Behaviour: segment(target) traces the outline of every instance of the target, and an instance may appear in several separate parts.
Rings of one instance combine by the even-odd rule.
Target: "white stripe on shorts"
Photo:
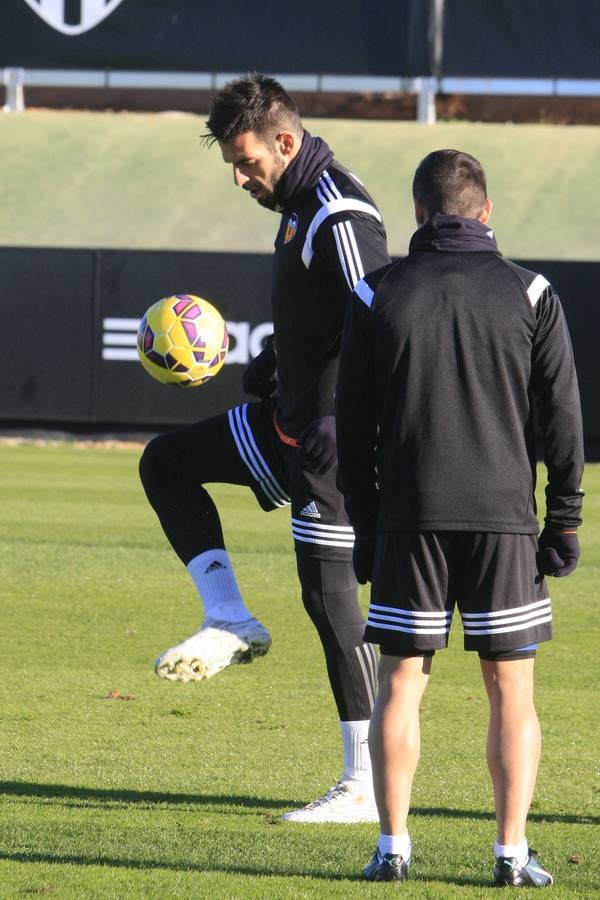
[[[398,631],[406,633],[424,635],[445,634],[449,633],[452,616],[452,611],[417,611],[371,604],[368,613],[367,624],[382,630]]]
[[[330,525],[313,522],[308,522],[292,517],[292,534],[295,540],[302,542],[338,547],[345,547],[352,548],[354,544],[354,532],[351,526]]]
[[[276,479],[263,456],[258,448],[247,417],[247,404],[239,406],[229,410],[228,415],[230,427],[239,453],[255,481],[256,480],[267,497],[276,507],[283,507],[290,504],[290,499]]]
[[[508,610],[503,610],[486,613],[462,613],[463,629],[465,634],[476,635],[484,635],[501,634],[525,630],[552,621],[551,602],[549,597],[521,607]]]

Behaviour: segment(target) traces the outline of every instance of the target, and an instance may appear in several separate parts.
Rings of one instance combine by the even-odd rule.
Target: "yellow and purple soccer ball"
[[[185,387],[194,387],[202,384],[214,377],[223,366],[227,353],[229,340],[226,325],[218,310],[209,302],[197,296],[189,294],[180,294],[163,298],[151,306],[141,320],[137,336],[137,349],[141,364],[150,375],[161,383]]]

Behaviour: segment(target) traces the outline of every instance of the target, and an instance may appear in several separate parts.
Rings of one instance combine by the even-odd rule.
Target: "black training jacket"
[[[356,177],[333,159],[333,155],[325,143],[306,134],[301,154],[286,173],[284,197],[280,197],[281,223],[275,241],[272,287],[272,304],[277,362],[277,423],[282,433],[296,440],[312,419],[334,413],[336,383],[344,317],[355,285],[366,273],[389,263],[384,226],[374,202]]]
[[[346,322],[337,394],[339,481],[351,522],[358,530],[462,530],[537,534],[533,413],[537,406],[548,474],[546,524],[571,528],[581,524],[583,449],[580,403],[570,338],[558,296],[545,278],[501,257],[490,230],[476,221],[436,215],[414,235],[408,257],[369,275],[357,285]]]

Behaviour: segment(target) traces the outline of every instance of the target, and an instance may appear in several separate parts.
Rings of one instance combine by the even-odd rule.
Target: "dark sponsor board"
[[[55,422],[138,428],[177,425],[218,413],[243,400],[240,377],[247,362],[260,351],[264,337],[271,332],[270,283],[271,256],[259,254],[145,251],[0,248],[0,297],[4,326],[0,404],[0,421],[42,424]],[[148,307],[161,297],[179,293],[194,293],[214,303],[228,323],[231,339],[227,363],[213,381],[194,389],[168,387],[155,382],[140,366],[135,347],[137,324]],[[600,267],[598,262],[518,260],[523,266],[542,273],[556,288],[563,303],[573,343],[583,405],[585,434],[588,447],[600,446],[600,367],[596,358],[600,332],[600,306],[597,301]]]

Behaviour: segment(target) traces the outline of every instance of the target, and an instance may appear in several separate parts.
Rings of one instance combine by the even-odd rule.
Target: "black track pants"
[[[204,485],[217,482],[249,486],[262,508],[268,510],[292,502],[292,524],[303,603],[317,631],[323,647],[329,679],[340,719],[349,721],[369,719],[376,689],[376,662],[373,647],[362,640],[365,624],[358,604],[356,583],[351,564],[351,530],[340,512],[342,505],[335,489],[335,472],[327,480],[327,484],[311,475],[298,471],[296,451],[283,446],[272,432],[272,407],[266,404],[249,404],[243,407],[244,415],[229,413],[160,435],[148,443],[140,461],[140,477],[147,496],[173,549],[185,565],[202,552],[226,546],[217,509]]]

